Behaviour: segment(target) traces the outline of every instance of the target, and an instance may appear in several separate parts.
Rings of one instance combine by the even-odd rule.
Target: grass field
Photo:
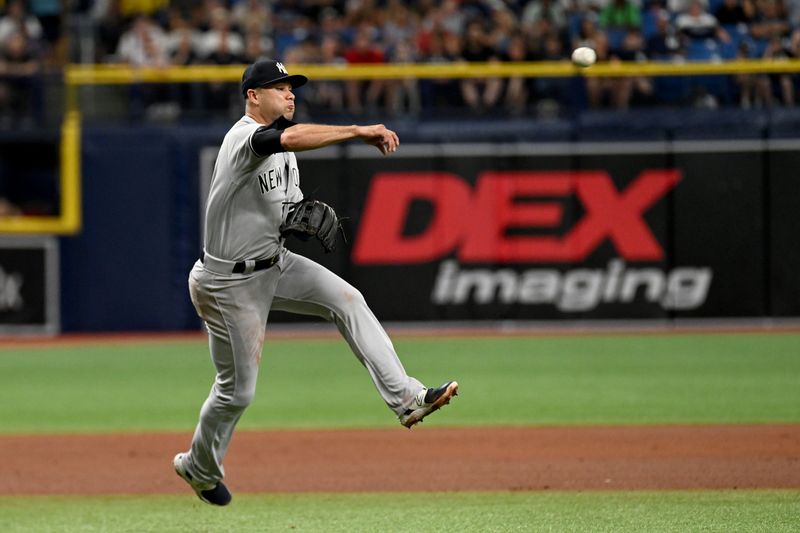
[[[468,531],[475,532],[718,532],[746,532],[785,533],[797,531],[798,495],[791,491],[701,492],[477,493],[401,494],[244,495],[237,497],[235,508],[218,509],[179,496],[127,497],[122,496],[81,498],[64,497],[0,498],[0,516],[5,517],[4,531],[53,533],[67,531],[90,532],[125,531],[180,532],[398,532]]]
[[[800,422],[800,333],[761,334],[604,335],[569,337],[404,338],[395,343],[409,373],[432,385],[456,377],[463,390],[455,405],[436,414],[436,425],[545,425]],[[428,531],[445,529],[467,531],[798,531],[800,491],[756,491],[654,492],[370,494],[238,495],[234,507],[214,510],[187,496],[31,497],[0,497],[0,523],[6,531]],[[40,348],[5,348],[0,352],[0,433],[33,433],[191,430],[214,373],[203,341],[149,341]],[[382,404],[367,376],[342,340],[267,341],[256,400],[242,420],[241,428],[388,427],[398,423]]]
[[[437,414],[437,425],[515,425],[800,422],[800,334],[692,335],[659,335],[442,339],[400,339],[395,343],[408,372],[432,386],[448,379],[458,379],[463,389],[456,408]],[[0,361],[0,431],[7,433],[50,432],[88,432],[193,429],[200,404],[209,389],[214,374],[204,341],[89,345],[73,347],[4,349]],[[341,339],[296,341],[269,341],[265,349],[257,396],[240,423],[244,428],[349,427],[395,426],[396,422],[377,395],[368,376]],[[297,391],[302,391],[303,402],[297,402]]]

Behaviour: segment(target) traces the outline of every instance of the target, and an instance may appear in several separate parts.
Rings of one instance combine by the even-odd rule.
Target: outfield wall
[[[347,241],[336,254],[324,255],[311,243],[291,243],[291,247],[315,258],[359,287],[381,320],[618,319],[690,317],[800,317],[800,247],[795,229],[800,200],[796,169],[800,166],[800,142],[792,139],[703,141],[671,139],[637,142],[519,142],[467,144],[402,144],[401,150],[386,159],[369,147],[351,144],[300,154],[302,184],[306,193],[332,203],[343,217]],[[186,292],[186,276],[200,249],[201,198],[224,128],[86,128],[83,133],[83,231],[77,236],[60,238],[61,324],[68,331],[196,329],[199,325]]]

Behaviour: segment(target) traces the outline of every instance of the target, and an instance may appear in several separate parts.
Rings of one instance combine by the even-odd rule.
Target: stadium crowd
[[[794,57],[800,55],[800,0],[272,0],[72,0],[6,0],[0,22],[0,111],[19,108],[29,90],[28,80],[43,65],[74,61],[152,66],[249,63],[261,57],[274,57],[286,63],[355,64],[563,60],[578,46],[594,47],[600,61],[680,61]],[[648,78],[570,78],[366,81],[319,81],[304,88],[301,97],[312,110],[356,114],[375,111],[399,114],[415,114],[437,109],[469,108],[472,112],[516,114],[555,111],[571,104],[578,93],[584,107],[622,109],[663,104],[755,107],[794,106],[796,81],[794,75],[742,75],[738,76],[670,79]],[[181,108],[219,110],[242,106],[229,84],[199,84],[180,87],[142,86],[136,93],[144,103],[177,102]]]

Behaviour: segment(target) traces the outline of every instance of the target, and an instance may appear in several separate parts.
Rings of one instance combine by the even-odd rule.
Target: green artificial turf
[[[759,334],[622,335],[416,339],[398,339],[395,344],[409,373],[434,386],[453,378],[461,383],[461,393],[451,406],[436,414],[436,425],[501,425],[800,422],[800,333]],[[1,349],[0,357],[0,433],[85,432],[163,430],[191,430],[214,376],[205,341],[138,342],[63,347]],[[396,425],[396,420],[379,398],[364,368],[358,363],[343,340],[269,340],[265,348],[256,399],[242,419],[240,427],[371,427]]]
[[[445,531],[474,532],[609,532],[617,533],[666,532],[754,532],[777,533],[797,531],[800,496],[799,491],[726,491],[666,492],[618,492],[552,493],[536,492],[498,493],[238,495],[228,508],[214,508],[198,501],[193,496],[35,497],[0,497],[0,518],[5,532],[159,532],[347,532],[422,532]]]

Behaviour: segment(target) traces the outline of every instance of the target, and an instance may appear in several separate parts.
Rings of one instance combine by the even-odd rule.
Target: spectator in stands
[[[790,37],[791,31],[791,26],[781,4],[776,0],[761,0],[756,3],[756,14],[750,25],[750,34],[754,39],[762,41],[761,45],[766,45],[773,37],[786,38]]]
[[[312,109],[321,110],[326,113],[341,113],[345,108],[345,96],[344,84],[338,80],[320,80],[304,88],[302,96],[309,104]],[[327,65],[341,65],[347,63],[342,54],[342,48],[340,38],[334,33],[328,33],[322,39],[319,48],[319,63]]]
[[[521,115],[526,111],[530,92],[529,87],[529,80],[521,76],[513,76],[505,80],[505,89],[503,99],[505,109],[513,116]],[[523,33],[518,31],[511,35],[505,51],[501,58],[504,62],[526,62],[532,59],[527,46],[527,41]]]
[[[107,0],[96,0],[92,5],[88,15],[93,24],[94,32],[95,62],[103,62],[115,59],[114,55],[119,46],[121,35],[127,30],[127,25],[120,12],[117,1]],[[86,57],[80,57],[80,61],[87,61]]]
[[[4,197],[0,197],[0,217],[18,216],[22,214],[20,208]]]
[[[37,17],[27,12],[24,0],[10,0],[7,5],[4,16],[0,20],[0,45],[13,35],[23,32],[28,41],[30,46],[36,46],[39,40],[43,38],[43,29]]]
[[[794,28],[800,28],[800,0],[783,0],[783,7],[786,17],[790,24]]]
[[[210,17],[214,10],[221,7],[223,8],[227,7],[219,0],[202,0],[197,2],[189,2],[190,5],[186,6],[182,10],[189,20],[191,25],[199,32],[204,32],[210,29],[211,25]]]
[[[255,29],[263,35],[269,35],[272,31],[272,14],[268,3],[262,0],[240,0],[235,2],[231,10],[230,18],[231,24],[240,34],[247,35]]]
[[[503,6],[492,8],[491,24],[487,33],[487,43],[496,53],[499,56],[505,53],[508,47],[511,36],[516,32],[519,26],[518,20],[512,11]]]
[[[193,65],[200,62],[200,58],[197,52],[197,41],[199,37],[199,33],[182,14],[179,10],[170,10],[169,19],[170,30],[166,37],[170,65],[183,66]],[[178,112],[183,111],[192,112],[205,110],[206,106],[203,99],[206,89],[206,83],[182,83],[170,86],[171,99],[178,108]]]
[[[124,33],[120,39],[116,56],[119,61],[125,62],[134,67],[153,68],[169,67],[170,61],[167,35],[149,16],[141,15],[134,20],[129,30]],[[174,118],[179,110],[174,102],[174,86],[167,84],[142,83],[130,85],[131,102],[129,110],[132,119],[145,118],[159,120],[169,118]]]
[[[101,61],[117,50],[119,59],[134,65],[252,62],[263,56],[279,57],[291,63],[324,62],[376,63],[408,61],[409,56],[421,62],[484,62],[565,58],[570,49],[584,44],[597,50],[600,61],[633,60],[642,52],[654,60],[675,60],[699,51],[711,57],[731,58],[747,49],[752,57],[778,58],[793,53],[791,26],[785,9],[795,9],[800,23],[800,0],[442,0],[277,0],[271,3],[266,0],[90,0],[99,37],[95,45]],[[298,96],[309,100],[304,109],[337,111],[342,109],[342,97],[349,111],[360,114],[362,102],[372,109],[398,110],[399,93],[406,108],[456,107],[463,104],[479,112],[502,107],[514,114],[522,113],[532,101],[562,92],[547,86],[554,80],[523,79],[518,77],[469,80],[419,80],[421,104],[412,102],[413,91],[403,83],[391,90],[392,82],[380,81],[349,82],[323,81]],[[621,79],[585,77],[590,106],[624,108],[648,98],[645,85],[634,79],[629,92]],[[770,89],[774,104],[794,105],[793,78],[736,76],[744,105],[771,105],[765,90]],[[26,26],[29,46],[41,41],[44,29],[26,12],[24,0],[8,0],[0,23],[0,41],[10,28]],[[158,17],[136,17],[123,43],[120,36],[125,14],[131,16],[144,12]],[[31,0],[46,13],[56,0]],[[745,31],[752,37],[749,48],[736,48]],[[179,31],[174,27],[172,11],[185,15]],[[682,10],[671,25],[665,6]],[[165,43],[159,25],[171,27]],[[721,48],[718,43],[729,41],[725,27],[735,38]],[[218,105],[227,105],[229,91],[219,90],[226,97]],[[148,21],[146,32],[140,28],[143,19]],[[688,43],[708,45],[688,49]]]
[[[631,104],[651,104],[654,91],[652,80],[644,75],[634,77],[627,77],[616,79],[612,105],[617,109],[623,110],[629,108]],[[638,29],[629,29],[624,38],[621,47],[612,54],[619,60],[626,62],[641,62],[647,60],[644,38]]]
[[[626,33],[622,45],[618,51],[614,52],[614,55],[621,60],[627,62],[642,62],[648,59],[645,50],[645,42],[641,31],[635,28],[631,28]]]
[[[598,15],[607,4],[609,0],[559,0],[564,7],[565,13],[568,18],[568,25],[570,18],[578,18],[587,15]]]
[[[460,99],[460,90],[459,83],[452,78],[436,78],[420,80],[420,88],[422,104],[428,114],[441,109],[453,107]],[[433,64],[448,64],[460,60],[460,38],[440,28],[428,35],[425,41],[427,45],[421,57],[422,62]]]
[[[562,36],[558,30],[549,19],[541,19],[532,27],[525,27],[524,30],[527,40],[528,49],[532,56],[532,60],[536,61],[547,55],[546,46],[546,42],[549,36],[554,35]]]
[[[625,36],[628,30],[634,29],[641,30],[641,15],[639,7],[635,4],[633,0],[612,0],[600,11],[600,25],[607,34],[610,49],[614,50],[620,47]]]
[[[16,126],[36,118],[34,114],[35,108],[42,104],[34,101],[38,93],[37,78],[41,65],[24,29],[8,35],[0,45],[0,126],[5,127]]]
[[[669,13],[665,10],[661,10],[656,17],[654,33],[649,36],[646,42],[645,48],[645,52],[648,57],[653,60],[671,60],[680,56],[682,51],[680,40],[674,27],[671,23]]]
[[[674,16],[675,16],[688,10],[689,5],[692,0],[666,0],[665,2],[667,10]],[[701,0],[704,9],[708,9],[710,0]]]
[[[274,57],[272,42],[269,38],[256,31],[250,30],[245,36],[244,63],[251,64],[261,59]]]
[[[352,45],[345,50],[344,57],[348,64],[381,64],[386,62],[385,52],[377,41],[377,33],[374,27],[369,24],[365,23],[360,25],[355,35]],[[365,100],[368,112],[375,113],[380,100],[385,94],[387,82],[383,80],[370,80],[366,82],[359,80],[348,80],[346,86],[346,98],[348,110],[355,114],[360,114],[364,111],[361,102]]]
[[[199,42],[200,53],[203,58],[203,62],[218,65],[245,64],[245,47],[243,37],[231,27],[230,14],[224,7],[216,7],[212,13],[210,19],[211,28],[201,35]],[[207,91],[206,104],[211,110],[228,111],[238,103],[230,89],[230,84],[221,82],[209,82],[206,86]]]
[[[244,41],[241,35],[231,27],[230,14],[224,7],[215,7],[209,16],[210,28],[199,37],[198,45],[200,56],[212,63],[221,64],[230,64],[234,62],[240,62],[244,51]]]
[[[757,74],[735,74],[734,79],[735,83],[739,91],[739,104],[741,108],[746,109],[763,106],[764,98],[762,94],[759,94],[758,79]],[[743,40],[738,45],[736,59],[747,59],[751,57],[751,52],[749,42]]]
[[[148,67],[159,67],[168,65],[167,46],[167,41],[165,33],[149,16],[139,16],[134,21],[130,29],[124,33],[120,39],[116,55],[118,59],[133,66]]]
[[[532,20],[528,23],[519,25],[526,37],[528,49],[534,60],[545,53],[544,50],[545,41],[548,35],[555,33],[560,35],[561,31],[556,23],[548,17],[542,17]]]
[[[461,92],[464,102],[473,110],[481,112],[491,109],[497,104],[502,90],[502,81],[498,78],[470,78],[460,81]],[[491,62],[500,60],[497,53],[489,46],[483,23],[480,19],[473,19],[466,26],[461,48],[461,59],[468,62]]]
[[[438,10],[430,15],[437,25],[450,34],[460,36],[464,33],[467,22],[467,14],[461,9],[457,0],[444,0]]]
[[[385,20],[382,29],[383,46],[393,54],[393,48],[399,44],[402,47],[408,47],[410,42],[414,41],[419,30],[419,21],[415,12],[414,12],[400,0],[390,0],[387,5],[385,13]]]
[[[699,41],[709,39],[717,39],[723,42],[730,42],[731,38],[727,31],[721,26],[715,16],[706,11],[701,0],[690,0],[687,11],[678,15],[675,20],[675,25],[681,37],[689,41]]]
[[[762,96],[764,105],[769,108],[773,107],[776,102],[776,94],[781,99],[777,102],[786,107],[794,107],[795,101],[794,74],[763,74],[758,77],[759,89],[758,93]],[[770,39],[762,57],[767,60],[794,58],[798,48],[797,38],[786,38],[774,34]]]
[[[739,93],[739,104],[743,109],[757,108],[772,108],[776,102],[775,92],[780,94],[782,103],[786,105],[794,105],[795,95],[790,76],[778,74],[774,75],[766,74],[738,74],[734,77]],[[792,57],[795,52],[782,49],[780,38],[773,38],[765,49],[764,54],[765,58]],[[739,47],[738,58],[752,58],[751,44],[747,41],[741,41]]]
[[[344,5],[344,20],[345,26],[356,32],[363,26],[369,26],[374,29],[381,26],[382,11],[376,4],[376,0],[358,0],[356,1],[347,1]],[[354,32],[350,36],[355,37]]]
[[[595,50],[599,63],[619,60],[611,55],[607,34],[602,30],[592,16],[587,16],[582,19],[580,31],[578,37],[573,43],[573,47],[586,46]],[[619,80],[615,78],[599,77],[583,77],[583,81],[586,91],[586,95],[589,107],[594,109],[604,107],[609,101],[613,100]]]
[[[318,18],[317,33],[321,45],[329,36],[336,42],[341,44],[342,37],[344,32],[344,22],[343,18],[337,10],[331,7],[329,7],[321,10]]]
[[[289,47],[284,51],[283,60],[288,64],[307,64],[320,62],[320,55],[319,46],[315,37],[308,36],[304,39]]]
[[[197,42],[200,35],[178,11],[172,11],[169,16],[170,31],[166,36],[166,48],[170,59],[170,63],[174,65],[188,65],[196,63],[200,60],[197,51]]]
[[[560,0],[540,0],[528,2],[523,9],[520,19],[520,23],[526,31],[531,32],[543,19],[549,22],[548,27],[549,30],[554,30],[560,33],[566,31],[567,25],[567,16],[565,8]]]
[[[414,2],[410,2],[409,6],[418,18],[420,20],[420,24],[424,24],[424,22],[432,17],[432,13],[436,10],[441,2],[441,0],[418,0]]]
[[[423,57],[427,56],[431,47],[431,42],[435,35],[441,36],[448,32],[442,24],[441,16],[441,12],[438,8],[431,7],[424,16],[420,15],[420,20],[417,33],[415,37],[418,50]]]
[[[204,3],[193,0],[168,0],[168,10],[178,12],[183,17],[187,19],[194,28],[194,16],[196,9],[204,9]],[[105,0],[93,0],[96,1],[107,1]],[[86,0],[78,0],[82,2]]]
[[[604,31],[600,28],[598,15],[594,13],[585,13],[581,15],[577,32],[572,37],[572,49],[584,46],[597,50],[597,43],[598,39],[607,42]]]
[[[295,65],[320,63],[322,59],[320,46],[316,38],[309,35],[302,40],[292,45],[288,46],[284,52],[282,60],[285,64],[291,64]],[[305,87],[297,96],[298,99],[302,99],[303,103],[299,108],[295,116],[297,120],[305,121],[310,120],[309,113],[313,111],[320,112],[328,111],[318,102],[318,87],[316,83],[309,87]]]
[[[536,93],[536,97],[539,101],[537,107],[541,114],[555,114],[560,108],[568,103],[567,97],[570,91],[570,80],[566,78],[535,78],[534,82]],[[560,61],[566,59],[570,53],[565,49],[561,35],[555,31],[550,31],[544,38],[541,50],[534,58],[540,61]]]
[[[753,0],[723,0],[713,13],[720,25],[724,27],[737,27],[743,25],[740,30],[740,34],[746,34],[747,30],[746,26],[753,20],[756,12],[755,4]]]
[[[392,116],[407,115],[415,116],[419,114],[421,107],[419,82],[416,78],[410,77],[392,81],[387,84],[387,109]],[[396,41],[391,53],[390,59],[393,64],[414,63],[419,59],[413,40]]]
[[[47,58],[63,62],[65,50],[61,50],[59,46],[60,40],[62,33],[62,2],[59,0],[29,0],[29,6],[31,14],[37,18],[41,25],[42,29],[42,40],[46,45],[43,51]]]

